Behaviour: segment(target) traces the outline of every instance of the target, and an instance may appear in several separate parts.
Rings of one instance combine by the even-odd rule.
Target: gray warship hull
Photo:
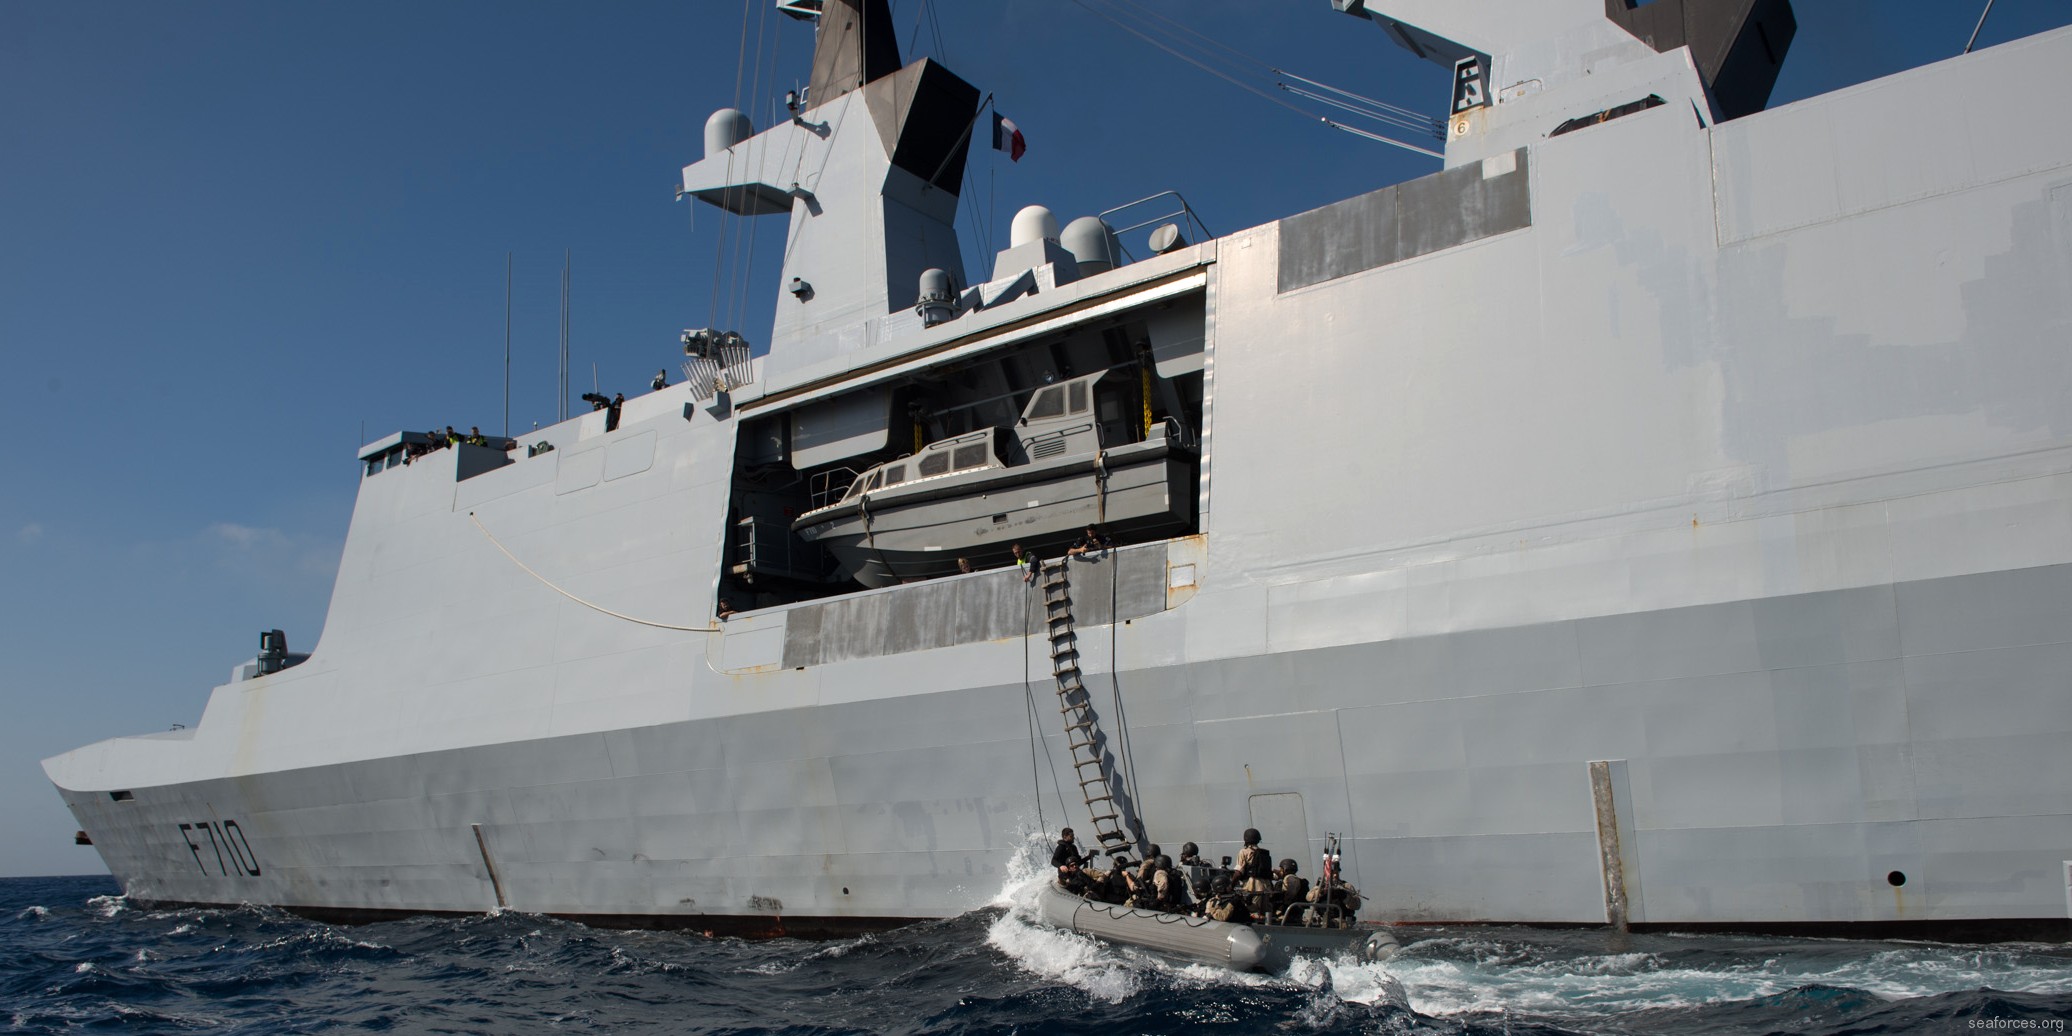
[[[1686,51],[1667,51],[1461,119],[1441,174],[1064,284],[932,327],[886,320],[856,356],[827,348],[722,399],[677,386],[627,401],[615,432],[597,413],[527,437],[557,448],[503,464],[462,447],[392,467],[371,451],[322,641],[303,664],[218,687],[195,729],[91,744],[44,765],[114,875],[141,903],[271,904],[340,916],[503,908],[614,921],[776,932],[845,931],[989,904],[1030,831],[1084,818],[1047,775],[1072,758],[1054,707],[1037,590],[998,570],[706,618],[728,565],[729,491],[743,421],[813,403],[849,369],[891,371],[1013,344],[1094,314],[1180,302],[1199,306],[1200,458],[1196,532],[1072,563],[1081,669],[1149,837],[1227,855],[1249,825],[1277,855],[1305,856],[1335,831],[1372,920],[2066,934],[2072,891],[2072,299],[2072,126],[2046,81],[2072,59],[2072,32],[2055,32],[1746,118],[1714,122]],[[1925,151],[1906,132],[1926,111],[1990,144]],[[1559,136],[1548,128],[1652,93],[1670,102]],[[1288,441],[1325,414],[1333,434]]]

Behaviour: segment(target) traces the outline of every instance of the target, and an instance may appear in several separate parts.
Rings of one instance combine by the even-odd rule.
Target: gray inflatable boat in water
[[[1401,947],[1385,929],[1362,925],[1334,928],[1258,923],[1242,924],[1113,904],[1084,898],[1051,882],[1042,887],[1038,897],[1038,915],[1049,925],[1111,942],[1131,945],[1239,971],[1279,971],[1297,957],[1352,956],[1366,963],[1386,960]]]

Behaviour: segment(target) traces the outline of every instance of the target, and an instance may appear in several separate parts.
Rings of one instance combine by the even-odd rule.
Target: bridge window
[[[1064,395],[1062,385],[1045,389],[1038,393],[1026,416],[1031,420],[1059,417],[1064,413]]]

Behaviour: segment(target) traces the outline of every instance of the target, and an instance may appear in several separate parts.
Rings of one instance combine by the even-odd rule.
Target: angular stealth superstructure
[[[793,121],[754,134],[723,113],[683,191],[739,213],[790,213],[794,229],[770,357],[530,434],[513,453],[466,446],[413,459],[400,436],[372,444],[323,639],[306,661],[218,687],[196,729],[97,743],[44,764],[117,878],[143,903],[270,903],[327,915],[512,908],[626,923],[801,932],[863,929],[985,904],[1051,786],[1029,784],[1030,725],[1082,686],[1092,730],[1044,719],[1038,749],[1098,772],[1120,839],[1196,840],[1211,859],[1255,826],[1278,855],[1307,856],[1335,831],[1373,919],[2065,934],[2072,862],[2072,121],[2049,84],[2072,57],[2072,31],[2057,31],[1766,112],[1759,109],[1792,30],[1783,2],[1335,0],[1457,76],[1443,172],[1110,270],[1037,233],[968,282],[949,227],[977,91],[927,61],[899,69],[871,2],[826,2],[812,88]],[[862,590],[791,525],[863,472],[942,440],[1016,423],[1036,392],[1094,374],[1128,388],[1088,413],[1106,444],[1168,433],[1192,460],[1180,535],[1130,542],[1068,562],[1067,638],[1043,588],[1001,569]],[[1011,542],[1031,501],[1000,497],[989,544]],[[1920,124],[1958,134],[1924,148]]]

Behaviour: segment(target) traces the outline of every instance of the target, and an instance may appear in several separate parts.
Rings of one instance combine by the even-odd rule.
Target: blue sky
[[[639,391],[656,368],[677,363],[679,329],[714,324],[762,337],[770,319],[782,218],[760,220],[754,256],[718,238],[719,219],[673,200],[677,169],[701,155],[704,117],[749,92],[759,60],[764,99],[804,80],[811,30],[768,12],[769,0],[568,5],[472,2],[120,3],[0,3],[0,358],[13,442],[0,464],[0,830],[0,875],[99,872],[37,760],[96,739],[196,722],[209,691],[277,625],[298,650],[316,642],[357,484],[356,446],[401,427],[503,426],[504,258],[515,255],[511,429],[553,420],[561,256],[573,252],[573,391]],[[1435,170],[1438,162],[1330,130],[1182,63],[1066,0],[961,0],[938,11],[942,48],[915,0],[894,4],[904,56],[934,55],[996,98],[1030,140],[1020,164],[986,152],[973,162],[964,254],[975,270],[1021,204],[1046,203],[1066,219],[1169,188],[1181,190],[1217,233],[1250,226]],[[1449,78],[1320,0],[1136,0],[1264,63],[1438,115]],[[1788,101],[1956,54],[1982,2],[1799,0],[1800,30],[1775,101]],[[1981,47],[2072,21],[2062,0],[1999,0]]]

